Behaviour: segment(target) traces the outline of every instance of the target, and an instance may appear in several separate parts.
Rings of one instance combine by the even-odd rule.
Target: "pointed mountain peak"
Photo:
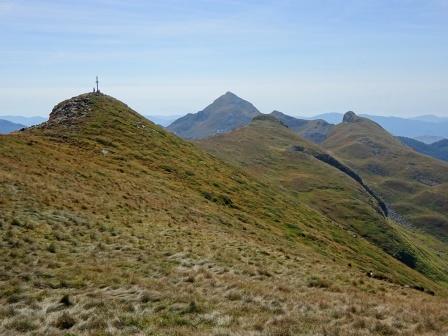
[[[194,114],[189,114],[174,121],[168,128],[171,131],[181,137],[188,139],[198,139],[212,136],[216,134],[225,133],[235,129],[249,124],[254,117],[260,114],[257,108],[251,103],[241,98],[229,91],[216,99],[204,109]]]
[[[226,96],[239,98],[237,95],[230,91],[228,91],[223,95]]]
[[[214,102],[217,103],[226,103],[224,104],[235,103],[243,102],[246,101],[235,94],[229,91],[224,94],[218,97]]]
[[[343,118],[343,122],[351,123],[352,122],[358,122],[362,120],[362,118],[358,116],[352,111],[349,111],[345,113]]]

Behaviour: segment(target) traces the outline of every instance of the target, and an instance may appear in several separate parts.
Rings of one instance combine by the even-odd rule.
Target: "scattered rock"
[[[46,128],[56,125],[63,125],[69,127],[74,125],[81,119],[85,117],[90,113],[93,102],[91,98],[92,93],[80,95],[64,101],[55,106],[50,114],[49,119],[46,123],[43,123],[41,127]]]

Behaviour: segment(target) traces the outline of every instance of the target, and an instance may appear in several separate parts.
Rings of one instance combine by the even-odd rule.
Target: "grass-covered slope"
[[[122,103],[108,96],[89,94],[76,97],[56,106],[47,124],[0,138],[0,335],[33,335],[201,335],[220,334],[283,335],[366,334],[437,335],[447,331],[445,292],[441,287],[387,255],[364,239],[356,237],[281,188],[267,181],[259,180],[217,159],[149,122]],[[388,277],[392,282],[366,277],[365,270]],[[435,297],[407,287],[402,284],[436,291]]]
[[[272,183],[281,185],[290,191],[302,202],[315,209],[354,234],[359,234],[394,257],[428,275],[441,280],[446,278],[443,270],[434,265],[433,258],[422,255],[412,242],[405,238],[390,221],[382,210],[383,203],[375,194],[369,193],[370,189],[359,176],[348,167],[340,167],[331,162],[339,163],[317,146],[299,137],[291,130],[270,117],[256,117],[251,124],[227,134],[217,136],[198,142],[202,147],[220,158],[237,165],[258,178]],[[332,160],[322,160],[328,157]]]
[[[395,211],[399,213],[407,224],[417,227],[444,239],[448,239],[448,164],[417,153],[401,143],[377,124],[365,118],[356,117],[355,120],[348,120],[338,125],[330,133],[323,146],[354,168],[382,195]]]

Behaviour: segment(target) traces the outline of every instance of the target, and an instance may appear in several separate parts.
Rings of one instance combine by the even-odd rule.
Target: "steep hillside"
[[[127,335],[136,334],[183,335],[238,334],[263,335],[309,335],[310,331],[317,335],[331,334],[352,335],[354,331],[363,334],[437,335],[447,331],[445,289],[389,256],[363,238],[357,237],[305,203],[280,186],[258,179],[215,158],[148,121],[121,102],[105,95],[85,94],[56,105],[46,124],[22,132],[0,137],[0,305],[0,335]],[[422,292],[424,286],[426,292],[435,291],[436,297]]]
[[[401,143],[377,124],[367,119],[360,117],[351,112],[344,115],[344,122],[334,128],[330,133],[323,146],[357,170],[367,181],[391,206],[393,210],[399,213],[404,219],[405,224],[411,225],[444,239],[448,239],[448,164],[417,153]]]
[[[277,111],[273,111],[270,115],[274,116],[289,128],[304,138],[315,143],[320,143],[324,141],[328,133],[334,125],[330,124],[325,121],[321,119],[315,120],[310,120],[298,119],[287,115],[281,112]]]
[[[418,152],[441,160],[448,161],[448,139],[443,139],[430,144],[427,144],[423,142],[419,141],[415,139],[403,137],[397,137],[402,143]]]
[[[0,134],[6,134],[15,131],[19,130],[25,127],[24,125],[19,124],[15,123],[5,120],[0,119]]]
[[[383,202],[355,172],[326,153],[321,149],[297,136],[294,132],[270,116],[259,116],[249,125],[229,133],[198,141],[200,146],[217,156],[241,167],[258,178],[282,185],[293,192],[298,199],[320,212],[348,230],[365,238],[408,265],[438,279],[445,279],[444,271],[440,272],[439,267],[448,271],[448,264],[440,262],[439,258],[426,258],[419,252],[419,248],[409,243],[386,217],[387,211]],[[439,266],[433,268],[434,259]]]
[[[168,126],[168,130],[185,139],[195,139],[202,138],[229,131],[247,124],[256,116],[261,113],[250,103],[240,98],[231,92],[228,92],[217,99],[203,110],[194,114],[189,114],[178,119]]]

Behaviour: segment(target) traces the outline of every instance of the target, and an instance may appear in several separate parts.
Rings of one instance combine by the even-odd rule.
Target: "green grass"
[[[300,138],[291,130],[283,126],[279,122],[257,118],[249,125],[232,132],[207,139],[197,142],[200,146],[217,156],[231,163],[244,169],[257,178],[275,184],[279,184],[288,190],[303,203],[317,211],[321,214],[357,237],[362,237],[408,265],[437,280],[446,280],[446,273],[439,258],[435,266],[433,261],[423,258],[412,244],[402,236],[402,233],[383,216],[376,201],[353,179],[334,168],[313,158],[315,154],[324,152],[321,148]],[[342,244],[348,243],[345,237],[334,235],[332,238]],[[370,252],[363,250],[362,255],[370,255],[377,261],[381,258]],[[331,235],[332,230],[326,231],[321,231]],[[387,273],[384,267],[380,267],[383,273]]]
[[[391,206],[395,208],[417,228],[444,240],[448,240],[448,200],[447,196],[448,184],[448,164],[444,162],[422,155],[405,146],[379,126],[367,119],[363,119],[359,122],[353,123],[343,123],[335,127],[330,133],[323,146],[357,170],[377,192],[381,194]],[[422,215],[427,216],[427,220],[418,219]],[[429,219],[436,217],[436,222]]]
[[[87,100],[89,109],[86,115],[61,124],[52,123],[48,126],[0,137],[0,334],[97,335],[161,334],[168,335],[252,334],[256,335],[324,333],[350,335],[355,320],[366,319],[366,328],[373,328],[376,309],[382,309],[402,323],[402,335],[414,335],[417,323],[422,333],[436,335],[447,331],[445,291],[439,285],[401,264],[365,239],[353,237],[349,231],[307,204],[288,189],[227,164],[147,121],[123,104],[107,96],[90,94],[80,98]],[[366,277],[365,271],[390,272],[391,282]],[[327,281],[330,286],[309,286],[308,280],[314,277]],[[411,289],[414,284],[436,291],[436,297]],[[358,313],[346,313],[348,304],[360,307]],[[393,327],[393,321],[383,321],[387,325]]]

